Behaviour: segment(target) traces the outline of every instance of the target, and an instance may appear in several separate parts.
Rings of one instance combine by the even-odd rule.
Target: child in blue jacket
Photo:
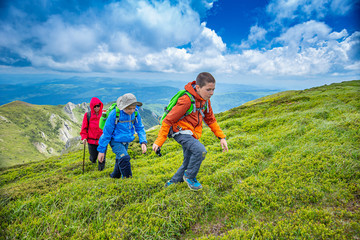
[[[99,140],[99,145],[97,149],[99,151],[98,158],[99,162],[103,161],[106,148],[109,143],[113,151],[116,155],[116,161],[113,173],[109,174],[111,178],[128,178],[132,176],[130,157],[127,152],[128,146],[135,138],[134,136],[135,132],[138,134],[143,155],[147,150],[147,143],[145,130],[138,110],[139,106],[142,106],[142,103],[137,101],[136,97],[132,93],[127,93],[117,99],[117,106],[120,110],[120,114],[117,125],[116,122],[116,110],[113,110],[109,115],[104,127],[102,135]]]

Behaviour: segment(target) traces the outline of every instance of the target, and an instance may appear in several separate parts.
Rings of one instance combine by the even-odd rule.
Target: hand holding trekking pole
[[[160,151],[160,147],[156,144],[154,143],[152,148],[159,157],[163,156],[162,155]]]

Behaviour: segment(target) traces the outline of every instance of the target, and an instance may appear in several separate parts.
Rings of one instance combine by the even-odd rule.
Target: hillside
[[[76,105],[70,102],[65,105],[35,105],[20,101],[16,101],[0,106],[0,167],[6,167],[30,162],[43,160],[51,156],[57,156],[67,152],[81,149],[79,134],[84,113],[90,109],[86,103]],[[150,128],[158,124],[158,117],[149,110],[141,108],[140,112],[146,129]]]
[[[0,138],[2,143],[0,149],[0,167],[4,167],[22,163],[26,163],[30,161],[37,161],[42,160],[50,156],[59,155],[64,148],[67,141],[72,138],[79,135],[81,112],[85,112],[85,106],[79,105],[76,106],[70,103],[65,106],[57,105],[58,106],[44,105],[35,105],[20,101],[16,101],[0,106]]]
[[[132,158],[133,178],[121,180],[109,179],[114,165],[114,155],[109,151],[106,169],[102,172],[97,172],[97,167],[86,160],[85,174],[82,174],[82,151],[73,152],[59,157],[54,157],[38,162],[0,170],[0,203],[1,235],[3,239],[175,239],[360,239],[360,147],[360,81],[351,81],[299,91],[287,91],[259,99],[217,115],[218,122],[226,134],[230,151],[223,154],[218,140],[206,127],[201,140],[209,151],[197,177],[205,189],[193,193],[183,182],[165,189],[163,185],[175,172],[182,162],[182,148],[173,140],[168,140],[162,148],[163,157],[159,157],[149,150],[159,129],[148,131],[149,152],[141,156],[139,143],[132,143],[129,148]]]

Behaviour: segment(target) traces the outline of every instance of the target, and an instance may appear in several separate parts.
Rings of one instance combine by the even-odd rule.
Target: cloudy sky
[[[0,74],[51,74],[85,76],[97,75],[141,79],[174,79],[195,78],[198,72],[207,71],[212,73],[218,81],[298,88],[355,79],[360,79],[360,33],[359,20],[360,0],[254,0],[250,1],[234,0],[69,0],[1,0],[0,5]]]

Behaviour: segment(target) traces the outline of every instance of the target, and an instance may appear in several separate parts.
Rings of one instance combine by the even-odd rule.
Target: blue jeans
[[[183,149],[183,155],[184,159],[182,164],[175,174],[171,179],[172,182],[183,182],[183,176],[186,170],[187,177],[191,179],[196,178],[200,168],[202,162],[205,158],[207,152],[203,144],[192,136],[188,134],[179,134],[173,137],[178,143],[182,145]]]
[[[112,150],[116,155],[116,162],[114,167],[114,171],[109,175],[113,178],[118,178],[122,177],[123,178],[127,178],[132,176],[130,160],[130,157],[127,152],[128,147],[129,143],[126,143],[116,142],[113,140],[111,140],[110,145],[112,149]]]

